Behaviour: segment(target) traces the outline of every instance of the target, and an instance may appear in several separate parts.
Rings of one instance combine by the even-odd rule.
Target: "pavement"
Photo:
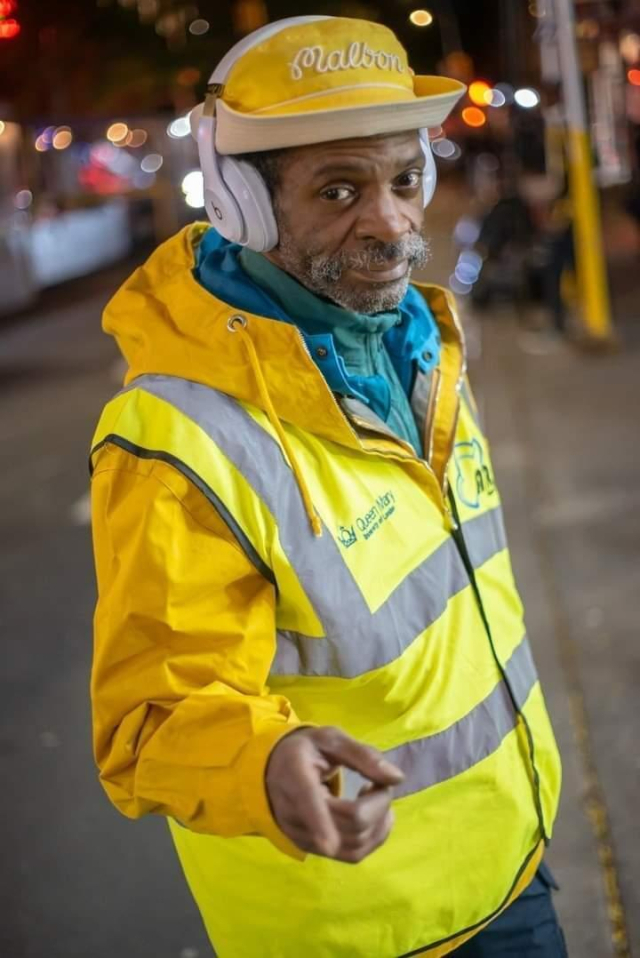
[[[211,952],[161,821],[127,822],[109,805],[97,781],[91,755],[88,699],[94,583],[87,506],[87,450],[99,410],[118,387],[120,370],[113,344],[99,330],[100,309],[133,265],[129,263],[48,293],[31,312],[0,325],[0,601],[4,662],[1,676],[0,813],[5,824],[0,870],[0,956],[9,958],[210,958]],[[528,329],[531,317],[504,304],[479,317],[463,308],[472,351],[471,375],[493,448],[494,465],[504,502],[515,570],[526,607],[529,632],[564,761],[564,792],[549,861],[561,888],[555,898],[573,958],[621,958],[640,953],[640,837],[636,816],[640,779],[640,714],[637,691],[640,674],[640,645],[638,641],[640,513],[635,389],[640,348],[640,314],[635,311],[640,269],[624,242],[613,267],[619,351],[594,355]],[[434,281],[445,281],[455,262],[450,229],[466,202],[462,193],[444,191],[426,216],[435,254],[425,273]]]

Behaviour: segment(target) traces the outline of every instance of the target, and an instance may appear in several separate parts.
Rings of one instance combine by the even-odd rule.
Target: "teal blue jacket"
[[[440,338],[436,323],[422,296],[410,286],[398,309],[373,315],[354,313],[314,294],[263,256],[224,240],[212,227],[201,240],[194,274],[204,288],[237,308],[297,325],[315,362],[334,392],[359,399],[370,407],[398,436],[411,444],[418,455],[422,456],[422,442],[408,398],[418,366],[424,373],[429,371],[439,362]]]

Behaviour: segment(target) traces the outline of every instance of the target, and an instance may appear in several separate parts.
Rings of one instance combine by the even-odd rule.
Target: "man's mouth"
[[[402,259],[395,264],[390,266],[386,264],[379,266],[372,266],[365,268],[352,269],[351,272],[359,278],[367,282],[378,283],[384,283],[396,281],[404,277],[408,271],[409,263],[407,259]]]

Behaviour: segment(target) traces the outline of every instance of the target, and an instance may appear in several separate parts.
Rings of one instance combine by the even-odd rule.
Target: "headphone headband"
[[[278,242],[278,232],[270,195],[264,182],[253,166],[230,155],[219,155],[216,149],[216,102],[222,95],[226,82],[235,63],[248,51],[286,28],[303,24],[333,19],[325,16],[302,16],[284,19],[267,25],[239,41],[227,53],[212,72],[204,103],[194,108],[190,116],[192,135],[197,139],[201,168],[203,173],[205,209],[212,224],[226,238],[261,253],[275,248]],[[425,158],[423,181],[424,206],[428,205],[434,193],[436,180],[436,168],[426,128],[419,131],[421,145]]]

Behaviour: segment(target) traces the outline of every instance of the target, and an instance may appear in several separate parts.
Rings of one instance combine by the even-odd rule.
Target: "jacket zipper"
[[[449,488],[448,497],[454,524],[451,533],[468,576],[489,643],[494,660],[507,689],[512,705],[516,714],[521,720],[526,733],[534,787],[534,802],[539,825],[545,845],[550,841],[546,831],[540,799],[540,779],[536,763],[533,737],[527,720],[518,705],[517,700],[504,668],[497,654],[488,620],[482,600],[473,565],[463,533],[455,498]]]
[[[327,388],[331,401],[345,421],[354,438],[358,439],[357,433],[352,428],[339,404],[336,400],[330,388],[327,385]],[[295,329],[304,350],[313,364],[316,365],[313,359],[313,357],[306,342],[299,329],[295,328]]]
[[[413,449],[406,443],[398,437],[396,440],[405,454],[391,453],[386,449],[375,447],[369,451],[387,458],[395,458],[401,460],[413,459],[422,462],[429,475],[434,479],[441,494],[441,503],[445,517],[451,529],[457,528],[458,523],[447,503],[447,491],[448,485],[445,467],[445,476],[442,488],[427,458],[420,460],[416,455]],[[330,399],[346,422],[353,436],[360,441],[356,432],[351,426],[348,418],[329,389]],[[375,430],[371,428],[371,424],[359,419],[355,414],[352,419],[357,425],[375,434]],[[304,350],[313,363],[313,358],[305,340],[298,328],[295,329]],[[463,370],[456,386],[459,393],[459,384],[464,376],[465,366],[463,362]],[[455,424],[457,427],[457,414]]]

